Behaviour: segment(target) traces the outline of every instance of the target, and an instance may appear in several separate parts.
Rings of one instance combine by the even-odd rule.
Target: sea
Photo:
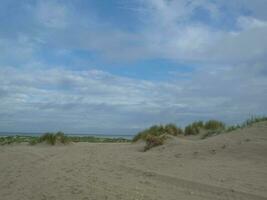
[[[66,134],[64,135],[72,136],[85,137],[90,136],[102,138],[117,138],[132,139],[134,136],[135,135],[120,134],[119,135],[115,134],[82,134],[76,133],[78,134]],[[20,132],[0,132],[0,137],[3,136],[40,136],[44,134],[45,133],[36,133]]]

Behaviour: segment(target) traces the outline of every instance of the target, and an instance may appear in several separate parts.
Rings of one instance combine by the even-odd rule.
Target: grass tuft
[[[206,122],[204,126],[204,128],[208,130],[212,130],[225,129],[225,124],[223,122],[216,120],[210,120]]]
[[[46,142],[46,143],[51,145],[55,145],[56,141],[56,135],[52,133],[46,133],[39,138],[39,143]]]
[[[185,131],[184,132],[186,136],[189,135],[196,135],[200,132],[199,127],[193,124],[191,124],[185,127]]]
[[[174,136],[182,135],[183,134],[183,130],[175,125],[176,124],[168,124],[166,125],[165,125],[164,129],[167,135],[168,134]]]
[[[166,135],[164,134],[175,136],[183,134],[183,130],[175,125],[173,124],[168,124],[164,126],[162,125],[156,125],[149,127],[151,128],[145,129],[146,130],[140,132],[136,135],[135,136],[132,140],[134,142],[141,140],[146,141],[147,139],[147,137],[153,136],[157,136]]]
[[[166,135],[155,136],[153,135],[148,135],[146,138],[146,144],[144,148],[144,151],[146,151],[154,147],[158,146],[163,145],[165,140],[167,139]]]

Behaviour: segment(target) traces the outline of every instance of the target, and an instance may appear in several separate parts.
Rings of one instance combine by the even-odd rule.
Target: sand
[[[184,138],[170,139],[165,145],[152,149],[147,152],[141,152],[143,144],[105,144],[79,143],[63,146],[53,146],[44,145],[30,146],[25,144],[5,146],[0,146],[0,200],[7,200],[92,200],[112,199],[135,200],[175,200],[179,199],[190,200],[202,200],[237,199],[248,200],[267,199],[267,122],[257,124],[252,127],[230,133],[212,137],[205,140],[191,140]]]

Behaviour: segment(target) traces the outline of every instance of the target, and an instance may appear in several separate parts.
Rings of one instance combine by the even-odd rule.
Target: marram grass
[[[251,118],[247,120],[243,123],[240,125],[229,126],[227,127],[223,122],[216,120],[209,120],[205,122],[201,121],[197,121],[190,124],[185,127],[184,130],[180,128],[173,124],[161,125],[154,125],[149,128],[142,131],[136,134],[133,139],[132,142],[136,142],[140,140],[147,142],[144,148],[144,152],[156,146],[162,145],[167,138],[168,135],[176,136],[181,135],[187,136],[190,135],[195,135],[199,134],[201,130],[205,131],[205,135],[202,135],[201,139],[205,139],[209,137],[223,133],[225,133],[251,126],[256,123],[264,121],[267,121],[267,117],[251,117]]]

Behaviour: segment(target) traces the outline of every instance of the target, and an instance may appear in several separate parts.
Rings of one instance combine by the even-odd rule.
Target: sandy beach
[[[166,144],[142,153],[143,143],[132,144],[128,143],[118,144],[78,143],[66,145],[50,146],[42,144],[34,146],[19,144],[0,146],[0,200],[71,200],[76,199],[87,200],[117,199],[134,200],[153,200],[158,199],[175,200],[179,199],[190,200],[245,199],[250,200],[267,199],[267,122],[257,123],[252,127],[216,136],[203,140],[195,140],[184,138],[175,138],[168,140]]]

